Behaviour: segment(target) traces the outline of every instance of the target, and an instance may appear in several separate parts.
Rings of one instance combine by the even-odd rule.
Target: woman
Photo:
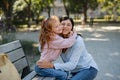
[[[45,62],[39,63],[37,64],[43,68],[55,68],[57,70],[70,71],[72,75],[72,78],[69,80],[92,80],[96,77],[98,70],[98,69],[97,65],[92,57],[87,51],[85,47],[84,42],[81,36],[78,35],[76,38],[76,41],[73,46],[67,49],[64,49],[63,53],[61,54],[62,60],[63,58],[64,63],[49,63]],[[61,23],[63,26],[63,36],[64,38],[68,37],[70,36],[68,36],[70,32],[73,28],[74,24],[72,19],[68,17],[64,17],[60,19]]]

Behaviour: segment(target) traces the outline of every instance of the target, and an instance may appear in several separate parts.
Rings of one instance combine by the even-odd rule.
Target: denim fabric
[[[88,68],[90,69],[85,69],[79,72],[75,73],[73,73],[73,77],[69,80],[94,80],[94,79],[96,76],[98,71],[94,68],[92,67]]]
[[[50,68],[41,68],[37,66],[35,66],[35,70],[38,75],[45,77],[54,77],[58,80],[67,80],[67,73],[63,71]]]

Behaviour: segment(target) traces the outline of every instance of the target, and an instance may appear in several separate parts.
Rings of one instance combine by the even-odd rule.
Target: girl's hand
[[[52,63],[45,61],[37,61],[36,65],[37,64],[40,68],[54,68],[54,65]]]
[[[73,31],[72,30],[69,34],[69,36],[72,36],[75,32],[76,34],[76,30],[74,28]]]
[[[74,32],[72,31],[71,31],[68,36],[68,37],[72,36]]]

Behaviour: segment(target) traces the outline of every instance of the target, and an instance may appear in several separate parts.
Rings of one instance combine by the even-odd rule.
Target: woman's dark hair
[[[65,20],[70,20],[70,21],[72,24],[72,29],[73,31],[74,23],[74,22],[72,18],[66,16],[64,17],[60,17],[60,22],[64,21]]]

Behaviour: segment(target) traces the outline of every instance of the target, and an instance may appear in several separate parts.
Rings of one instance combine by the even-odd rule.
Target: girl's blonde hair
[[[55,22],[56,24],[56,19],[55,19],[52,17],[51,17],[46,20],[42,21],[41,26],[41,28],[39,40],[41,47],[42,50],[46,42],[49,46],[49,42],[53,40],[54,35],[52,29],[52,28],[54,25]]]

